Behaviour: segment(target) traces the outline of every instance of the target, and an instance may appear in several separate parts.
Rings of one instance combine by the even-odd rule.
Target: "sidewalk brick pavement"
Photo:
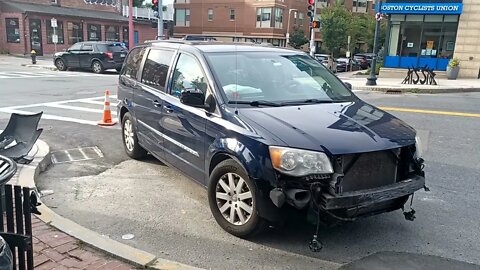
[[[74,238],[48,225],[36,217],[32,216],[33,239],[34,259],[34,265],[36,270],[49,269],[84,269],[88,270],[101,269],[112,269],[117,270],[138,269],[130,265],[110,257],[101,252],[86,246]]]

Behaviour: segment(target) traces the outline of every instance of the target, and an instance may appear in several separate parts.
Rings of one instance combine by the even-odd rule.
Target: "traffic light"
[[[307,0],[308,2],[308,10],[307,15],[310,19],[310,21],[313,21],[314,17],[315,9],[314,11],[315,7],[315,1],[317,0]]]
[[[152,9],[157,12],[158,12],[159,9],[158,8],[159,1],[157,0],[152,0]]]
[[[313,21],[312,24],[312,28],[320,28],[320,21]]]

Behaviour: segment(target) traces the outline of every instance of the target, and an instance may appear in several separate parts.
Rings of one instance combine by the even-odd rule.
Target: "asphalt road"
[[[333,228],[321,228],[320,237],[326,247],[319,253],[311,253],[307,247],[314,228],[302,220],[295,217],[283,227],[271,228],[265,233],[248,241],[232,237],[220,229],[209,212],[205,190],[177,172],[152,159],[141,162],[129,160],[123,152],[118,126],[110,129],[69,121],[43,120],[40,124],[45,130],[41,138],[49,143],[54,152],[79,147],[98,146],[104,156],[95,159],[54,165],[37,182],[41,190],[53,190],[54,194],[44,197],[43,201],[58,213],[83,225],[115,239],[151,252],[165,258],[206,268],[221,269],[322,269],[334,269],[337,263],[345,263],[379,251],[395,251],[427,254],[480,264],[480,233],[478,229],[480,199],[477,194],[480,188],[480,118],[404,112],[391,112],[418,130],[427,149],[425,156],[427,179],[431,192],[417,192],[413,206],[417,212],[417,219],[413,222],[406,221],[399,211],[365,219]],[[31,81],[0,78],[0,128],[5,126],[8,114],[1,111],[4,107],[100,97],[105,87],[113,89],[117,78],[113,75],[102,75],[67,78],[36,78]],[[429,95],[390,95],[362,92],[357,94],[374,105],[406,108],[479,113],[480,93]],[[22,107],[21,110],[33,112],[44,108],[51,115],[94,121],[99,115],[77,109],[96,105],[78,102],[66,103],[76,109],[52,107],[52,104]],[[136,235],[132,240],[122,240],[121,236],[128,233]],[[24,98],[17,96],[17,89],[23,89]]]

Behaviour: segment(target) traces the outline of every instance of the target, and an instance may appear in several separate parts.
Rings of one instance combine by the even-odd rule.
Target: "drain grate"
[[[100,149],[96,146],[91,147],[86,147],[70,149],[66,150],[56,151],[51,153],[52,162],[56,164],[75,162],[103,158],[104,156]]]

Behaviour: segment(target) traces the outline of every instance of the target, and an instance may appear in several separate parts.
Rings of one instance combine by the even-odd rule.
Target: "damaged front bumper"
[[[333,210],[353,208],[362,208],[381,203],[408,196],[425,187],[425,178],[421,176],[416,176],[409,179],[385,186],[364,190],[345,192],[341,194],[337,194],[333,195],[328,193],[322,193],[319,198],[320,204],[320,209],[325,210]]]

